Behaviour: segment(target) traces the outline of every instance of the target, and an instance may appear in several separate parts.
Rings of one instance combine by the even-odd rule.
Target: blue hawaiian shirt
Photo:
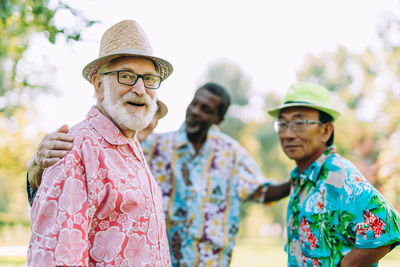
[[[162,191],[167,224],[167,233],[169,241],[173,266],[228,266],[230,261],[240,223],[240,205],[247,200],[264,201],[264,195],[271,181],[264,178],[263,173],[242,146],[228,136],[220,132],[218,127],[214,126],[209,130],[206,141],[196,156],[194,148],[188,139],[183,125],[180,130],[163,134],[152,134],[141,144],[154,176],[158,181]]]
[[[337,266],[341,259],[353,248],[374,248],[391,244],[396,245],[400,240],[400,217],[397,212],[384,198],[365,178],[353,164],[336,153],[335,147],[332,146],[301,174],[296,167],[291,173],[292,185],[287,214],[287,228],[288,238],[285,250],[288,254],[288,266]]]

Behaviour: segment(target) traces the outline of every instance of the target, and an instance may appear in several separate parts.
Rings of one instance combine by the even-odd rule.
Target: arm
[[[33,157],[29,161],[27,165],[28,177],[28,181],[33,190],[37,190],[40,185],[43,171],[46,168],[56,163],[60,159],[66,155],[72,148],[73,137],[71,135],[67,134],[68,130],[68,125],[63,125],[58,129],[54,132],[46,135],[44,137],[40,143],[38,149]]]
[[[279,183],[271,179],[266,179],[262,171],[257,164],[243,148],[239,148],[237,153],[238,163],[235,172],[239,179],[238,184],[238,190],[239,194],[243,200],[249,200],[256,201],[262,203],[270,202],[278,200],[283,198],[289,195],[291,186],[291,178],[283,182]]]
[[[348,239],[354,239],[354,247],[342,258],[339,266],[369,266],[377,262],[399,243],[400,239],[400,217],[393,207],[384,198],[363,176],[355,167],[351,172],[349,167],[346,171],[348,176],[344,181],[348,188],[342,187],[339,192],[341,201],[337,203],[340,208],[339,213],[339,227],[342,237]],[[353,177],[359,177],[355,180]]]
[[[382,247],[367,249],[362,249],[354,248],[345,256],[343,258],[340,263],[339,267],[347,267],[370,266],[375,263],[377,262],[388,253],[391,249],[391,245],[387,245]]]
[[[277,184],[270,184],[265,194],[264,199],[265,202],[269,202],[279,200],[289,195],[290,191],[291,181],[289,178],[287,181]]]
[[[31,239],[27,254],[32,256],[27,258],[28,266],[42,266],[46,262],[52,266],[86,266],[88,255],[88,233],[90,229],[89,225],[93,217],[88,210],[96,210],[94,199],[89,199],[88,189],[92,187],[87,182],[84,162],[82,161],[81,150],[78,148],[71,152],[65,157],[57,162],[57,168],[48,168],[43,174],[43,181],[38,192],[38,196],[35,200],[31,212]],[[98,159],[92,157],[94,161]],[[97,192],[93,193],[97,197]]]

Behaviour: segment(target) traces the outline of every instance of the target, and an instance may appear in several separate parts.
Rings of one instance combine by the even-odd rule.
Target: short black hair
[[[220,118],[223,118],[231,103],[231,99],[230,95],[226,89],[222,86],[216,83],[209,82],[199,87],[198,90],[204,89],[217,96],[221,98],[221,102],[218,107],[218,113]]]
[[[319,120],[323,123],[333,122],[333,117],[325,112],[319,110]],[[331,146],[333,144],[334,138],[334,128],[330,137],[326,143],[327,146]]]

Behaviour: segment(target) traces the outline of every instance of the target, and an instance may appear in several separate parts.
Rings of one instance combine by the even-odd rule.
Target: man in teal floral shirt
[[[374,187],[370,184],[356,167],[349,161],[337,154],[333,145],[334,131],[333,121],[341,114],[333,108],[330,93],[323,87],[315,84],[305,83],[296,83],[289,88],[283,103],[279,107],[269,110],[269,114],[278,119],[274,125],[279,137],[282,149],[289,158],[295,160],[297,166],[291,173],[292,185],[287,213],[287,244],[285,249],[288,255],[288,266],[376,266],[378,261],[400,242],[400,216],[395,210]]]

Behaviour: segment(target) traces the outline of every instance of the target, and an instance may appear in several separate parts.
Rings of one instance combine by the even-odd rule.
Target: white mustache
[[[142,96],[138,96],[134,93],[133,92],[129,92],[127,93],[121,97],[120,102],[131,102],[143,104],[150,105],[151,101],[151,97],[147,95]]]

